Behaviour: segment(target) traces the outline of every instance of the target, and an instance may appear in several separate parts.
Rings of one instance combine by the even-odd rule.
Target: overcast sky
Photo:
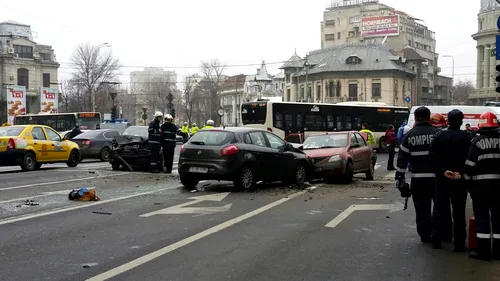
[[[188,74],[199,71],[200,60],[217,58],[229,65],[249,64],[250,66],[228,68],[227,74],[254,74],[262,59],[266,61],[270,74],[278,73],[281,62],[293,55],[295,47],[301,57],[308,51],[320,48],[320,24],[325,6],[331,1],[325,0],[264,0],[242,1],[231,0],[137,1],[95,0],[77,1],[57,0],[25,0],[21,1],[1,1],[0,6],[0,21],[11,20],[31,25],[32,29],[37,35],[36,42],[43,44],[52,45],[61,64],[60,78],[66,78],[71,72],[70,59],[77,43],[88,42],[94,44],[109,43],[123,66],[121,80],[127,85],[129,72],[148,66],[168,67],[178,73],[179,81]],[[405,0],[386,0],[381,2],[420,18],[437,34],[437,50],[440,55],[452,55],[455,59],[455,80],[472,79],[475,83],[476,45],[471,36],[477,29],[477,16],[480,6],[480,0],[421,0],[417,2]],[[439,64],[442,68],[442,75],[452,76],[451,58],[441,58]]]

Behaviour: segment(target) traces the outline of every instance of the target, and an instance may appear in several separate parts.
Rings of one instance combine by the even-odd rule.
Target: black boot
[[[478,254],[477,252],[470,252],[469,254],[469,258],[476,259],[476,260],[489,261],[491,260],[491,257],[490,256]]]

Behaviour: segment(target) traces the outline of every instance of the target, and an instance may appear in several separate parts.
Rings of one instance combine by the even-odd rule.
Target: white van
[[[473,127],[477,127],[479,118],[482,113],[490,111],[500,117],[500,107],[476,106],[469,106],[458,105],[454,106],[425,106],[430,109],[431,113],[437,113],[442,114],[446,119],[448,112],[454,109],[458,109],[464,113],[464,119],[463,124],[461,128],[464,129],[466,124],[470,124],[472,128]],[[413,127],[414,123],[414,112],[419,106],[412,106],[408,120],[408,125]]]

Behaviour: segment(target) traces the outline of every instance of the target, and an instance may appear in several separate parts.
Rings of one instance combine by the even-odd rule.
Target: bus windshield
[[[100,113],[92,112],[80,112],[82,113],[77,113],[77,125],[78,125],[83,128],[88,129],[95,129],[97,125],[101,123],[101,120]]]
[[[256,124],[265,124],[266,120],[267,112],[267,102],[254,102],[252,103],[248,103],[242,104],[241,112],[241,116],[243,125]]]

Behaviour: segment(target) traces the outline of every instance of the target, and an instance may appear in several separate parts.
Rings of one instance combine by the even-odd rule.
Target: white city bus
[[[366,123],[375,136],[375,143],[372,147],[386,150],[385,137],[385,132],[388,125],[394,125],[396,129],[402,124],[402,122],[407,120],[409,115],[409,108],[405,107],[401,107],[389,106],[383,103],[373,103],[351,102],[332,104],[296,103],[297,102],[275,102],[259,100],[259,101],[243,103],[241,106],[241,114],[240,119],[243,125],[271,131],[290,142],[295,143],[301,143],[305,137],[315,133],[324,132],[354,130],[361,130],[361,124]]]

